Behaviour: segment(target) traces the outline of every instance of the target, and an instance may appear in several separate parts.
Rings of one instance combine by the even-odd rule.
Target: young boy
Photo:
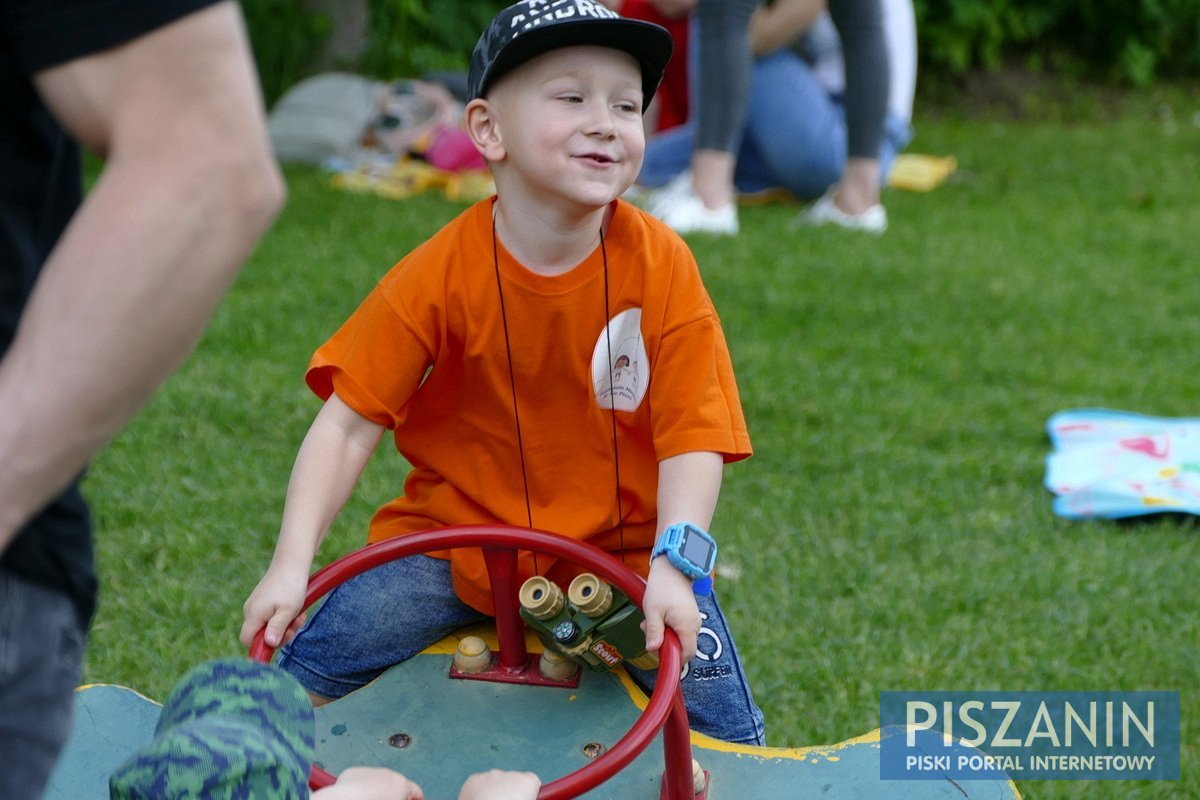
[[[305,379],[325,403],[300,448],[288,490],[279,539],[270,568],[245,604],[244,644],[265,626],[268,645],[292,638],[315,552],[385,429],[411,466],[402,495],[384,505],[371,520],[370,541],[448,525],[496,523],[534,527],[587,541],[617,556],[645,576],[646,648],[657,651],[667,625],[678,634],[688,668],[683,689],[693,729],[730,741],[763,744],[762,721],[715,597],[693,595],[694,570],[676,549],[650,560],[660,534],[710,525],[725,463],[751,453],[724,336],[692,256],[681,238],[619,197],[637,177],[645,145],[641,118],[671,53],[670,36],[659,26],[625,19],[590,0],[526,0],[500,12],[479,40],[471,60],[466,126],[493,173],[498,195],[473,206],[393,267],[339,331],[315,353]],[[481,553],[461,550],[405,559],[372,570],[334,590],[278,660],[320,701],[343,696],[452,631],[493,611]],[[525,554],[521,578],[537,572],[562,581],[568,566]],[[630,669],[641,682],[652,686],[654,674]]]

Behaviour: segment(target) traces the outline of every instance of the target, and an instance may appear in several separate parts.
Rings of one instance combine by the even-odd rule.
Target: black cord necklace
[[[604,232],[602,226],[599,232],[603,269],[604,297],[604,327],[606,343],[609,380],[609,406],[612,434],[617,524],[622,561],[626,560],[625,553],[617,422],[615,404],[615,379],[610,320],[609,270]],[[528,528],[533,528],[532,510],[521,423],[510,334],[507,319],[505,300],[498,256],[498,239],[496,231],[497,212],[493,205],[492,222],[492,240],[493,262],[502,320],[506,354],[509,372],[514,423],[523,485]],[[535,574],[540,572],[537,562],[537,553],[533,552]]]

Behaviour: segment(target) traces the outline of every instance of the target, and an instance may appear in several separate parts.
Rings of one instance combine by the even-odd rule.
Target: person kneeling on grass
[[[175,688],[164,705],[152,740],[118,767],[109,779],[110,800],[304,800],[310,797],[308,779],[315,749],[315,725],[313,708],[304,689],[294,678],[276,667],[244,659],[215,660],[191,669]],[[336,783],[311,793],[312,800],[424,800],[422,789],[406,777],[387,768],[357,766],[342,771]],[[494,770],[470,776],[463,786],[458,800],[535,800],[541,782],[534,773]]]

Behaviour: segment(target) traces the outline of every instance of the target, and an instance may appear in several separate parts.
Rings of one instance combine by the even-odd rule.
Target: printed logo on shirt
[[[596,399],[601,408],[607,409],[611,407],[619,411],[634,411],[639,407],[645,396],[649,381],[649,362],[640,329],[641,308],[632,308],[617,314],[600,333],[593,353],[592,364],[593,385]]]

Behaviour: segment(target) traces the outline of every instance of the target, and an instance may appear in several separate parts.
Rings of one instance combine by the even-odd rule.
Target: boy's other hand
[[[485,773],[478,773],[469,777],[460,791],[459,800],[535,800],[541,783],[537,775],[530,772],[518,772],[493,769]]]
[[[676,568],[664,556],[653,560],[650,567],[643,604],[646,619],[643,625],[646,635],[646,649],[652,652],[657,652],[663,643],[665,627],[669,627],[676,633],[681,645],[681,663],[687,664],[696,653],[697,639],[701,621],[693,590],[693,582]]]

